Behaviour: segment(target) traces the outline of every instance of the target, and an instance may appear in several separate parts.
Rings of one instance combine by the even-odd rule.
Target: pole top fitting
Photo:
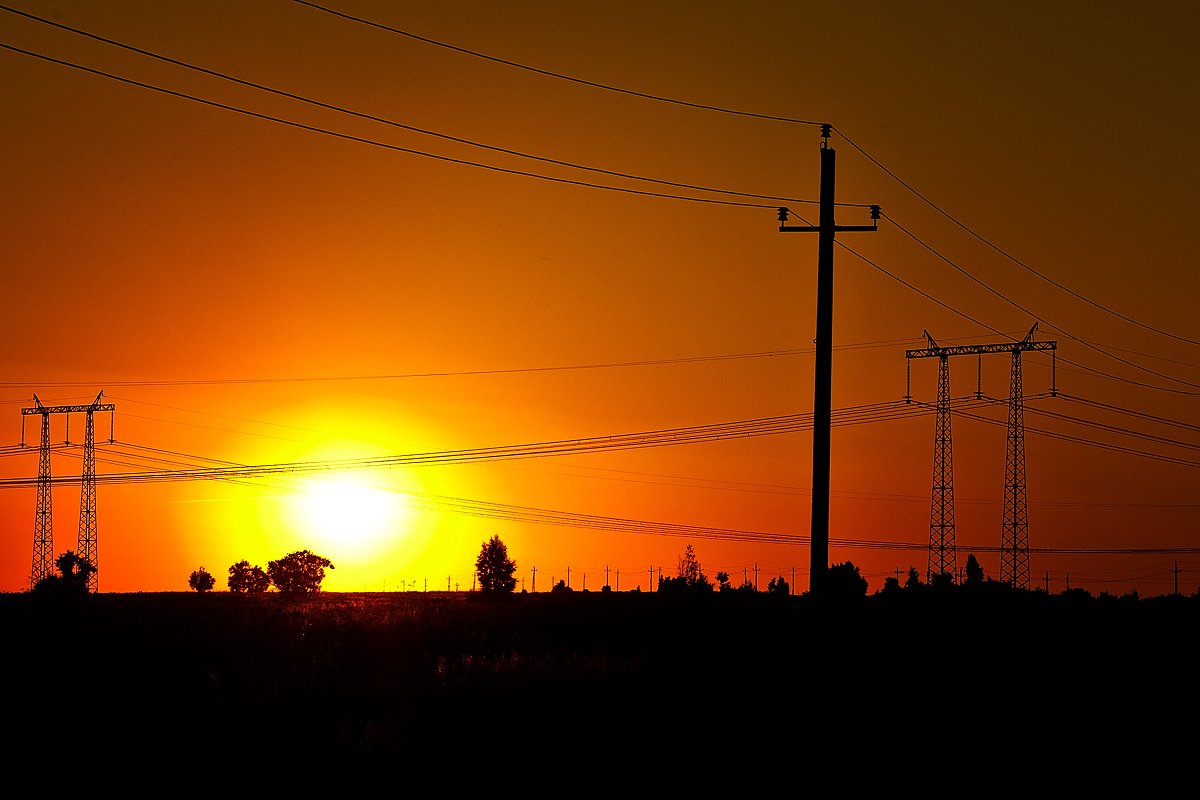
[[[880,218],[881,214],[880,205],[870,205],[870,216],[872,220],[877,222]]]
[[[824,141],[822,143],[822,147],[828,146],[828,141],[831,134],[832,125],[828,123],[821,123],[821,135]]]
[[[785,207],[780,207],[777,212],[778,220],[781,224],[787,222],[789,215],[789,210]]]

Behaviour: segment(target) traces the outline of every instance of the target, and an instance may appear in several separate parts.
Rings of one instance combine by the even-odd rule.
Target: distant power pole
[[[835,224],[835,150],[828,145],[832,125],[822,124],[819,222],[817,226],[785,226],[790,212],[786,207],[777,209],[781,232],[818,232],[815,386],[814,391],[813,459],[810,557],[811,561],[810,590],[814,595],[821,591],[829,567],[829,515],[832,370],[832,349],[834,273],[834,241],[836,231],[875,231],[880,214],[878,205],[871,207],[872,226],[840,226]]]
[[[114,411],[115,405],[100,402],[104,392],[100,392],[91,404],[47,407],[34,395],[35,406],[21,409],[22,416],[41,415],[41,434],[31,581],[31,589],[44,577],[54,574],[55,560],[53,543],[50,456],[50,414],[62,413],[66,415],[68,430],[65,443],[69,444],[69,422],[71,413],[85,413],[85,434],[79,524],[76,554],[92,568],[87,576],[86,587],[90,592],[98,592],[98,550],[94,421],[95,412]],[[110,412],[110,432],[109,443],[113,441],[113,420]],[[24,445],[24,424],[22,424],[22,448]]]
[[[1174,594],[1179,595],[1179,578],[1180,570],[1178,566],[1178,562],[1175,560],[1172,571],[1174,575]]]
[[[535,566],[531,568],[532,575],[531,580],[531,591],[536,593],[536,574],[537,570]]]
[[[1055,360],[1057,343],[1053,341],[1035,341],[1033,337],[1037,327],[1036,322],[1022,341],[956,346],[939,346],[927,330],[922,332],[928,341],[929,347],[906,351],[906,359],[938,357],[939,361],[939,378],[929,550],[928,579],[940,574],[957,574],[954,522],[952,452],[948,357],[973,354],[980,359],[983,354],[1010,353],[1012,361],[1009,392],[1004,507],[1000,570],[1000,580],[1019,588],[1029,588],[1028,522],[1026,504],[1026,482],[1021,357],[1025,351],[1050,351]],[[1051,396],[1056,395],[1054,360],[1052,364]],[[905,401],[912,402],[910,385],[906,390]],[[983,398],[980,386],[975,393],[977,398]],[[911,366],[908,380],[911,385]]]

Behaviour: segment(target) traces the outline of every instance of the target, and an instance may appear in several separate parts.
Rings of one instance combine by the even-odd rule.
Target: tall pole
[[[822,128],[821,165],[818,226],[786,226],[789,209],[779,208],[780,231],[818,232],[818,250],[813,442],[811,523],[810,532],[810,593],[819,594],[828,570],[832,379],[832,352],[835,231],[869,231],[877,229],[877,223],[870,226],[837,226],[835,222],[835,179],[836,151],[829,146],[830,125],[824,124]],[[872,220],[879,219],[879,206],[872,206]]]

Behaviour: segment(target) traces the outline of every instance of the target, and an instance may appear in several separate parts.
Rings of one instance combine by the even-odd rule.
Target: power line
[[[599,184],[475,162],[403,147],[293,121],[168,89],[20,48],[4,43],[0,43],[1,48],[131,85],[256,118],[328,136],[437,160],[508,174],[576,186],[659,198],[728,206],[775,209],[775,205],[709,198],[693,197]]]
[[[816,200],[796,199],[721,189],[658,179],[593,167],[486,144],[414,126],[320,101],[243,79],[218,71],[198,66],[56,22],[22,11],[0,5],[0,9],[61,29],[158,60],[238,84],[326,109],[433,137],[492,151],[594,173],[681,188],[769,200],[816,204]]]
[[[900,230],[930,252],[975,283],[1024,313],[1028,314],[1040,323],[1045,321],[1042,317],[1028,310],[1013,300],[976,277],[914,234],[886,213],[882,215]],[[1146,373],[1195,388],[1200,388],[1200,385],[1153,370],[1112,354],[1056,326],[1056,329],[1068,337],[1101,354]]]
[[[38,382],[0,381],[0,388],[26,388],[91,386],[101,382],[108,386],[179,386],[368,381],[447,377],[480,376],[625,368],[795,356],[814,353],[815,347],[767,351],[658,359],[632,360],[532,367],[497,368],[473,370],[448,370],[425,372],[361,375],[305,376],[193,379],[143,380],[66,381]],[[834,349],[849,350],[891,346],[913,341],[913,339],[892,340],[840,345]]]
[[[335,16],[489,61],[555,78],[654,101],[690,107],[703,110],[793,124],[814,125],[824,124],[816,121],[735,110],[718,106],[688,102],[668,97],[640,92],[587,80],[511,61],[431,39],[363,18],[337,11],[307,0],[293,0],[298,3]],[[899,184],[960,228],[1012,262],[1059,289],[1107,313],[1150,331],[1184,342],[1200,345],[1200,341],[1180,336],[1144,323],[1113,310],[1048,277],[996,245],[958,220],[878,161],[836,126],[830,126],[850,145]]]
[[[1041,273],[977,233],[954,217],[914,188],[911,184],[903,180],[851,140],[835,126],[834,128],[850,145],[894,180],[951,222],[975,238],[1014,263],[1057,288],[1098,309],[1142,328],[1176,340],[1200,346],[1200,341],[1177,335],[1146,324],[1111,309],[1071,289]]]
[[[294,1],[329,14],[440,47],[523,70],[600,89],[670,104],[734,115],[805,125],[821,125],[819,122],[730,109],[721,107],[690,102],[641,92],[595,82],[518,63],[434,40],[363,18],[354,16],[303,0]]]

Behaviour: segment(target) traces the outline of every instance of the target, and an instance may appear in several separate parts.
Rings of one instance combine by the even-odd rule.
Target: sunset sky
[[[882,207],[878,231],[839,233],[835,261],[830,563],[854,562],[876,592],[887,577],[928,568],[938,360],[905,358],[933,337],[940,346],[1036,339],[1058,348],[1023,356],[1030,579],[1035,588],[1149,595],[1200,590],[1200,272],[1197,268],[1197,6],[1186,4],[627,2],[397,3],[368,0],[204,2],[28,0],[0,5],[5,312],[0,319],[0,592],[29,588],[41,422],[22,408],[109,402],[116,410],[95,415],[99,591],[186,591],[188,574],[204,566],[225,590],[228,566],[309,549],[332,560],[327,590],[469,589],[481,544],[499,534],[517,565],[518,589],[650,589],[653,569],[672,575],[690,543],[707,575],[808,590],[817,235],[778,231],[780,205],[800,224],[816,224],[822,122],[832,126],[839,225],[870,225],[868,205]],[[951,358],[957,567],[974,553],[988,576],[999,578],[1010,356]],[[85,416],[51,416],[54,553],[77,548]]]

